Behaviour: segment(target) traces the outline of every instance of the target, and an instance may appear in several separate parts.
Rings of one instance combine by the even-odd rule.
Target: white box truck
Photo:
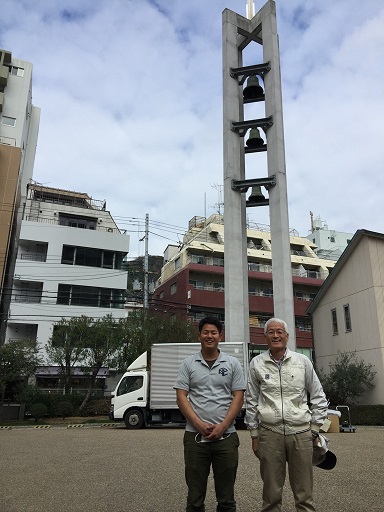
[[[178,408],[176,402],[176,393],[173,387],[182,360],[189,356],[198,352],[201,347],[200,343],[168,343],[166,344],[154,344],[151,349],[150,362],[147,351],[139,356],[128,368],[117,385],[112,395],[110,417],[111,421],[124,421],[127,428],[136,429],[151,425],[172,424],[181,424],[186,421]],[[245,344],[237,342],[223,342],[219,344],[219,348],[228,354],[237,358],[240,362],[245,374],[248,367],[248,354]]]

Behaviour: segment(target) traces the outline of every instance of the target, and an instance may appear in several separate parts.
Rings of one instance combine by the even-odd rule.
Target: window
[[[332,309],[331,311],[332,325],[333,335],[338,335],[338,331],[337,314],[336,309]]]
[[[16,124],[16,118],[5,116],[3,114],[1,122],[2,126],[3,125],[14,127]]]
[[[175,294],[177,290],[177,283],[173,283],[170,288],[170,291],[171,295]]]
[[[67,245],[64,245],[62,251],[62,256],[61,263],[64,264],[86,266],[121,270],[125,253],[111,251],[93,248],[71,246]]]
[[[143,384],[143,377],[141,376],[126,376],[121,382],[117,390],[117,396],[120,396],[124,394],[139,390],[142,388]]]
[[[175,270],[179,269],[180,267],[180,257],[178,257],[177,259],[176,257],[175,264]]]
[[[89,266],[101,268],[102,253],[102,250],[93,248],[81,247],[76,247],[75,265]]]
[[[68,264],[73,265],[74,261],[75,248],[74,246],[70,246],[64,245],[62,251],[62,256],[61,263],[64,264]]]
[[[260,293],[259,289],[255,286],[249,285],[248,289],[249,295],[260,295]]]
[[[113,269],[114,267],[114,252],[105,250],[106,251],[101,251],[102,255],[102,261],[101,266],[104,268],[108,268]]]
[[[124,308],[124,290],[73,285],[58,284],[57,304],[67,305],[84,306],[111,308]]]
[[[205,281],[203,280],[189,280],[189,284],[193,286],[197,289],[204,289],[205,287]]]
[[[345,331],[348,332],[352,331],[351,322],[350,311],[349,304],[343,305],[344,313]]]
[[[15,76],[22,77],[24,76],[24,68],[13,66],[12,66],[8,69],[10,70],[10,74]]]
[[[59,225],[67,226],[72,227],[95,230],[97,223],[97,219],[92,217],[84,217],[75,215],[65,214],[59,213]]]

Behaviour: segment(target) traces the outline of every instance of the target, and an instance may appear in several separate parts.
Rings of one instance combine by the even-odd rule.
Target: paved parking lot
[[[129,431],[123,428],[91,428],[12,429],[0,431],[0,512],[124,512],[183,512],[186,492],[183,473],[182,429],[169,428]],[[356,433],[328,434],[331,441],[330,448],[338,455],[338,464],[334,470],[326,471],[315,468],[315,495],[318,512],[368,512],[384,510],[384,482],[383,478],[384,442],[384,427],[359,427]],[[249,436],[246,431],[239,431],[240,441],[240,463],[236,488],[237,494],[238,512],[258,512],[260,508],[261,484],[257,460],[251,451]],[[206,512],[215,512],[215,503],[212,479],[210,480],[206,504]],[[287,487],[285,494],[284,512],[294,512],[293,500]]]

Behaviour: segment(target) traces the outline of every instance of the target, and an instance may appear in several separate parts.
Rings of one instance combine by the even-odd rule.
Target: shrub
[[[48,410],[47,406],[45,404],[37,402],[37,403],[32,404],[29,409],[30,414],[34,417],[35,421],[36,422],[42,418],[47,414]]]
[[[110,398],[103,398],[92,400],[86,405],[84,412],[85,415],[93,416],[94,415],[108,415],[110,410]]]
[[[384,405],[351,405],[350,408],[351,423],[354,425],[363,425],[380,426],[384,426]]]
[[[72,403],[68,401],[62,401],[58,404],[57,409],[57,414],[64,419],[67,417],[72,416],[74,412],[74,407]]]

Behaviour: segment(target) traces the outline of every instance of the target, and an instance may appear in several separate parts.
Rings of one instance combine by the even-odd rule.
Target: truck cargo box
[[[181,362],[187,357],[200,351],[201,347],[201,343],[169,343],[165,344],[154,344],[152,347],[151,360],[150,397],[150,409],[177,409],[176,393],[173,387]],[[223,342],[219,344],[219,349],[228,354],[237,358],[242,366],[244,372],[247,372],[247,352],[245,344],[238,342]]]

